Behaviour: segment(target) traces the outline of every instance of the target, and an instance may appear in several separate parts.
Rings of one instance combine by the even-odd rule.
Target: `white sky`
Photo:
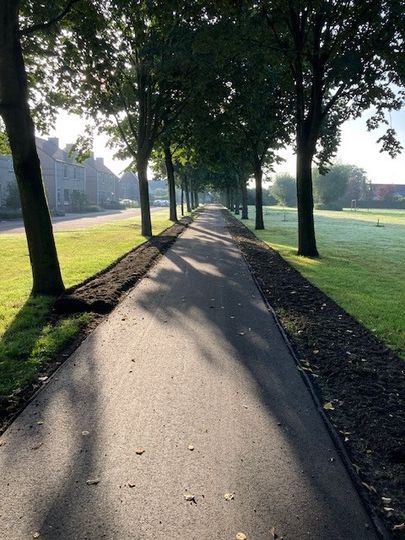
[[[346,122],[343,127],[341,144],[338,151],[336,159],[342,163],[353,164],[366,170],[369,180],[375,183],[405,184],[405,151],[395,159],[391,159],[388,154],[379,152],[379,145],[375,142],[384,131],[384,129],[368,132],[366,126],[366,120],[371,114],[366,112],[361,118]],[[68,143],[74,142],[78,136],[83,132],[85,123],[80,117],[61,112],[56,123],[55,128],[48,136],[58,137],[62,148]],[[125,162],[113,159],[114,152],[106,146],[107,140],[106,136],[95,136],[94,150],[96,157],[104,157],[105,164],[115,173],[120,175],[130,161]],[[392,127],[397,131],[401,144],[405,149],[405,108],[400,111],[393,112],[391,117]],[[288,172],[295,175],[295,161],[292,149],[288,149],[281,155],[287,160],[276,167],[276,172]]]

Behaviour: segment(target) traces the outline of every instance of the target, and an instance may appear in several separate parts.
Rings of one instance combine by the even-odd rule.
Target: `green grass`
[[[330,211],[315,211],[315,223],[318,249],[321,255],[319,259],[300,257],[296,255],[297,238],[297,214],[295,209],[275,207],[265,207],[264,214],[266,231],[255,231],[256,235],[275,249],[308,279],[321,289],[389,346],[405,357],[405,289],[404,285],[405,267],[405,211],[397,210],[365,210],[336,212]],[[254,207],[249,207],[250,220],[244,222],[248,227],[254,230]],[[378,218],[381,226],[376,226]]]
[[[0,234],[0,396],[8,396],[31,381],[46,363],[90,320],[91,315],[85,314],[64,319],[57,326],[49,324],[50,309],[53,299],[48,297],[30,297],[31,275],[25,234]],[[140,217],[119,221],[115,221],[85,229],[59,232],[55,233],[57,247],[65,285],[69,287],[80,282],[96,273],[133,248],[145,241],[140,232]],[[168,216],[168,209],[152,213],[153,230],[156,235],[171,225]]]

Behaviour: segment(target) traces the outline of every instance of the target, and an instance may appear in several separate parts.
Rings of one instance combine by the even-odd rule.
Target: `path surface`
[[[82,229],[98,225],[140,216],[140,209],[132,209],[109,211],[101,213],[77,214],[69,214],[65,216],[59,216],[52,217],[52,222],[54,231],[58,231]],[[9,234],[24,233],[23,220],[14,220],[8,221],[0,221],[0,234],[5,233]],[[165,210],[169,216],[169,208],[151,207],[152,212]]]
[[[271,540],[271,527],[286,539],[340,540],[377,538],[292,359],[270,315],[266,309],[237,247],[233,244],[219,211],[212,207],[195,221],[148,275],[80,347],[2,437],[5,443],[0,449],[0,538],[10,540],[30,539],[38,531],[41,539],[127,539],[232,540],[241,531],[251,540]],[[234,500],[226,501],[223,494],[234,493]],[[146,451],[140,456],[135,452],[142,447]],[[196,502],[184,499],[193,494]]]

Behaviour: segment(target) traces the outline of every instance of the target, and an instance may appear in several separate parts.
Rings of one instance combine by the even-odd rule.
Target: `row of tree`
[[[346,164],[336,164],[329,169],[325,174],[320,174],[317,169],[313,170],[314,201],[316,208],[334,210],[341,210],[343,206],[350,206],[352,200],[361,201],[368,201],[372,199],[373,193],[370,183],[364,170],[354,165]],[[296,179],[292,176],[288,174],[279,174],[276,177],[270,191],[278,204],[294,207],[297,205],[296,184]]]
[[[404,0],[366,0],[359,2],[332,0],[267,0],[231,2],[192,0],[62,0],[42,4],[33,0],[3,0],[0,5],[0,111],[13,156],[33,272],[33,293],[61,293],[63,286],[35,145],[33,117],[42,129],[60,106],[85,116],[96,129],[107,134],[119,157],[130,157],[139,179],[142,233],[152,235],[147,176],[150,157],[165,163],[171,202],[171,219],[175,220],[175,174],[196,205],[199,191],[208,186],[224,190],[230,202],[247,205],[247,181],[251,175],[255,180],[256,228],[263,228],[263,171],[279,161],[278,151],[293,141],[297,158],[298,253],[310,257],[318,254],[314,229],[312,167],[314,162],[322,172],[337,149],[342,122],[373,106],[376,111],[368,126],[371,130],[385,121],[384,112],[402,107],[402,94],[392,89],[404,83]],[[384,150],[395,156],[401,149],[390,127],[380,141]],[[92,141],[85,133],[74,149],[84,157]]]

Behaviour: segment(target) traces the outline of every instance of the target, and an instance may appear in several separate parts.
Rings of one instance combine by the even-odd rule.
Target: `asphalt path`
[[[106,211],[101,213],[75,214],[68,214],[65,216],[58,216],[52,217],[53,231],[63,231],[80,229],[84,229],[102,224],[140,216],[140,209],[129,208],[131,209]],[[5,220],[0,222],[0,234],[15,234],[24,232],[23,220]],[[166,211],[169,216],[169,208],[151,207],[151,212],[160,211]]]
[[[2,437],[0,452],[0,537],[9,540],[30,539],[38,533],[40,539],[128,539],[233,540],[242,532],[249,540],[294,539],[341,540],[378,538],[273,319],[264,304],[238,248],[234,245],[217,208],[208,208],[180,238],[151,271],[63,365]]]

